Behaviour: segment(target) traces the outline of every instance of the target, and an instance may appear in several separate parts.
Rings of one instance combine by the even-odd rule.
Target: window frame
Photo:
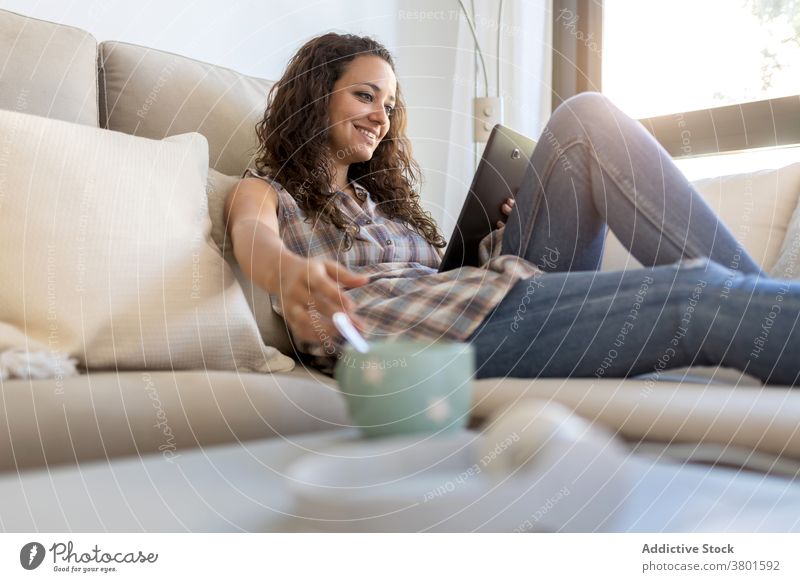
[[[602,10],[603,0],[552,0],[552,8],[552,107],[553,111],[567,98],[586,91],[601,91],[602,65]]]
[[[759,148],[787,146],[800,144],[800,96],[796,95],[690,111],[677,112],[639,120],[672,156],[676,158],[741,151]],[[553,36],[552,59],[552,110],[569,97],[587,91],[602,91],[603,0],[552,0],[552,23]],[[587,39],[594,41],[601,50],[593,50]]]

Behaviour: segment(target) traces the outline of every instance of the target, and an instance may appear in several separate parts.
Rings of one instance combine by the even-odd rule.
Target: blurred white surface
[[[66,466],[14,474],[0,476],[0,530],[7,532],[124,532],[316,531],[313,522],[292,518],[294,508],[284,475],[288,467],[301,456],[355,440],[355,433],[350,429],[302,436],[289,440],[273,439],[181,452],[171,464],[160,455],[84,464],[79,468]],[[631,532],[779,532],[800,531],[800,485],[789,480],[729,469],[653,461],[632,455],[629,459],[634,480],[620,516],[610,531]]]

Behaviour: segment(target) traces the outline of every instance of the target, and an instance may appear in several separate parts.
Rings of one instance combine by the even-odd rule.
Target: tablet
[[[529,138],[497,123],[491,133],[439,268],[439,273],[463,266],[480,266],[478,250],[481,240],[496,228],[497,221],[507,219],[500,208],[507,198],[514,197],[514,192],[519,188],[530,165],[530,161],[536,142]]]

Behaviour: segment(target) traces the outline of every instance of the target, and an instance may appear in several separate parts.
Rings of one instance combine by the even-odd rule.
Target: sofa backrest
[[[209,141],[210,166],[226,175],[240,175],[251,162],[256,146],[254,125],[262,117],[272,81],[244,75],[232,70],[167,52],[121,42],[107,41],[99,45],[91,34],[81,29],[0,10],[0,108],[90,125],[155,139],[196,130]]]
[[[239,176],[250,163],[256,147],[255,124],[263,115],[272,81],[247,76],[229,69],[159,50],[120,42],[106,41],[99,45],[100,101],[100,126],[108,129],[155,139],[193,131],[203,134],[208,139],[210,166],[223,174]]]
[[[0,108],[98,127],[97,41],[87,32],[77,28],[35,19],[0,9]]]

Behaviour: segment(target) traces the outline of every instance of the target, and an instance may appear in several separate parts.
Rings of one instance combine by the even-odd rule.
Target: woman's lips
[[[356,130],[362,137],[367,143],[373,144],[377,141],[377,137],[373,133],[358,127],[359,126],[354,126]]]

